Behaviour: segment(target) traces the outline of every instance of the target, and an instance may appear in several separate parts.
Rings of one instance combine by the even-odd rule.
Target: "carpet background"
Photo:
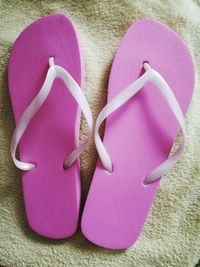
[[[194,267],[200,256],[200,121],[200,86],[199,82],[200,70],[200,1],[184,0],[151,0],[147,1],[115,0],[49,1],[22,1],[0,0],[0,266],[66,266],[84,266],[91,267],[95,266],[157,267]],[[187,43],[193,57],[196,70],[196,85],[191,105],[186,119],[187,127],[187,150],[179,163],[163,179],[144,229],[139,239],[135,245],[126,251],[112,251],[99,248],[86,241],[79,231],[69,239],[61,241],[53,241],[40,237],[29,229],[25,218],[20,173],[14,166],[11,160],[9,152],[9,145],[14,127],[14,123],[8,91],[7,78],[7,64],[10,50],[14,41],[21,31],[35,19],[54,12],[61,12],[71,17],[75,24],[80,37],[85,59],[85,92],[90,104],[95,118],[106,102],[107,83],[113,57],[116,49],[128,26],[136,20],[144,17],[158,19],[169,26],[182,36]],[[81,169],[83,189],[83,199],[85,199],[96,163],[97,155],[93,141],[81,157]],[[81,140],[86,135],[86,122],[82,118],[81,129]]]

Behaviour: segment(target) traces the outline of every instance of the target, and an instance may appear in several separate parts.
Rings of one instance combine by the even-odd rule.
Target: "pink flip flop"
[[[16,128],[11,143],[11,152],[13,160],[16,166],[23,171],[22,175],[25,206],[28,221],[31,228],[40,235],[52,238],[64,238],[73,235],[77,228],[79,215],[80,195],[80,180],[79,155],[85,148],[89,140],[92,129],[92,117],[90,109],[81,89],[83,82],[83,67],[79,44],[75,28],[69,19],[61,14],[52,14],[36,21],[23,31],[15,42],[10,56],[8,69],[9,75],[9,88],[16,124]],[[89,127],[89,137],[78,147],[79,140],[80,109],[86,117]],[[18,143],[19,143],[20,161],[15,156]]]
[[[125,249],[132,245],[137,239],[142,229],[159,185],[159,178],[175,164],[182,154],[185,146],[185,131],[184,116],[191,100],[194,86],[194,71],[190,53],[181,38],[171,29],[159,22],[147,19],[136,21],[127,31],[116,54],[111,71],[108,90],[108,103],[100,113],[97,119],[95,130],[95,141],[100,158],[97,165],[83,212],[81,225],[83,233],[87,239],[100,246],[112,249]],[[180,127],[183,134],[183,140],[173,155],[168,157]],[[99,127],[104,119],[106,119],[106,125],[103,144],[98,133]]]

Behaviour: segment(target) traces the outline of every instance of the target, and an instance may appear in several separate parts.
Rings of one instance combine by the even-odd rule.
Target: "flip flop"
[[[82,216],[81,228],[85,237],[93,243],[106,248],[115,249],[124,249],[130,247],[137,239],[142,229],[159,185],[159,178],[175,164],[182,154],[185,146],[185,127],[183,114],[187,111],[192,96],[194,85],[194,70],[190,54],[186,46],[179,36],[169,28],[158,21],[143,19],[131,25],[121,42],[113,63],[108,86],[108,103],[100,113],[97,119],[95,130],[95,141],[100,158],[97,164]],[[182,129],[183,139],[180,145],[173,155],[169,157],[171,149],[180,128]],[[105,118],[106,123],[103,144],[98,133],[99,127]]]
[[[14,45],[10,56],[8,69],[9,77],[9,90],[16,123],[16,127],[11,142],[11,152],[14,163],[22,172],[23,189],[26,213],[29,225],[38,234],[51,238],[64,238],[73,235],[77,229],[81,191],[80,186],[80,179],[79,156],[88,143],[92,129],[92,117],[90,109],[81,89],[83,85],[83,66],[79,43],[75,29],[71,21],[62,14],[52,14],[37,20],[23,31],[17,39]],[[78,147],[79,142],[80,110],[83,111],[89,126],[89,137]],[[19,142],[20,161],[14,156]]]

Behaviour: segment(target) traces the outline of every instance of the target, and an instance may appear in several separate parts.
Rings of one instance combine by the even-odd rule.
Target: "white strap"
[[[73,164],[83,151],[87,145],[89,141],[92,134],[93,122],[92,114],[88,103],[84,95],[82,90],[70,74],[62,67],[54,64],[54,58],[51,57],[49,60],[49,68],[44,82],[42,87],[39,92],[28,107],[27,107],[16,126],[11,142],[11,155],[13,160],[15,164],[19,169],[27,171],[32,169],[37,166],[33,163],[22,162],[16,159],[16,150],[21,138],[33,117],[45,101],[50,93],[53,83],[56,78],[61,78],[80,107],[86,119],[88,125],[89,131],[88,136],[85,141],[72,151],[64,163],[64,168],[68,168]]]
[[[166,160],[162,163],[155,169],[145,178],[144,183],[147,184],[152,182],[158,179],[172,167],[179,160],[183,153],[185,145],[186,134],[184,117],[180,107],[177,101],[175,96],[167,83],[161,75],[156,71],[152,69],[148,63],[144,63],[145,73],[133,83],[127,87],[116,96],[103,108],[98,117],[96,122],[95,129],[95,143],[102,163],[104,167],[108,172],[112,172],[112,162],[110,157],[99,135],[99,128],[101,124],[108,116],[119,108],[125,103],[139,91],[140,91],[147,82],[153,82],[157,87],[163,96],[170,108],[176,119],[180,125],[182,132],[183,137],[181,143],[175,152]]]

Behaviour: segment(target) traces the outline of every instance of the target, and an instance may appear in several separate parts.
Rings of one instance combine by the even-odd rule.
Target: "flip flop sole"
[[[34,162],[38,166],[33,170],[22,173],[24,198],[27,217],[30,227],[36,232],[41,235],[52,238],[64,238],[73,235],[77,228],[79,214],[80,196],[80,175],[79,162],[77,162],[68,169],[64,171],[63,166],[64,161],[72,150],[78,145],[79,139],[80,112],[79,107],[62,81],[57,79],[54,83],[50,93],[46,101],[32,120],[23,136],[19,146],[20,159],[25,162]],[[8,69],[9,75],[9,90],[16,123],[18,122],[25,109],[32,101],[41,88],[46,76],[49,58],[53,56],[55,59],[55,63],[65,68],[72,76],[81,87],[82,85],[83,70],[79,43],[75,29],[70,20],[62,14],[52,14],[36,21],[24,30],[17,39],[14,45],[10,56]]]
[[[159,185],[159,181],[146,185],[142,184],[146,176],[168,157],[179,130],[179,126],[165,101],[153,84],[148,82],[140,92],[113,114],[107,118],[104,137],[104,144],[111,158],[113,165],[113,173],[108,173],[103,167],[100,161],[98,161],[85,206],[81,222],[82,231],[87,239],[100,246],[112,249],[125,249],[132,245],[137,239],[142,229]],[[166,26],[156,21],[145,19],[131,25],[121,42],[113,63],[109,81],[108,94],[108,102],[122,90],[140,77],[143,70],[142,66],[145,61],[149,62],[151,67],[159,72],[171,87],[184,113],[187,109],[191,100],[194,86],[194,70],[190,54],[184,43],[176,33]]]

